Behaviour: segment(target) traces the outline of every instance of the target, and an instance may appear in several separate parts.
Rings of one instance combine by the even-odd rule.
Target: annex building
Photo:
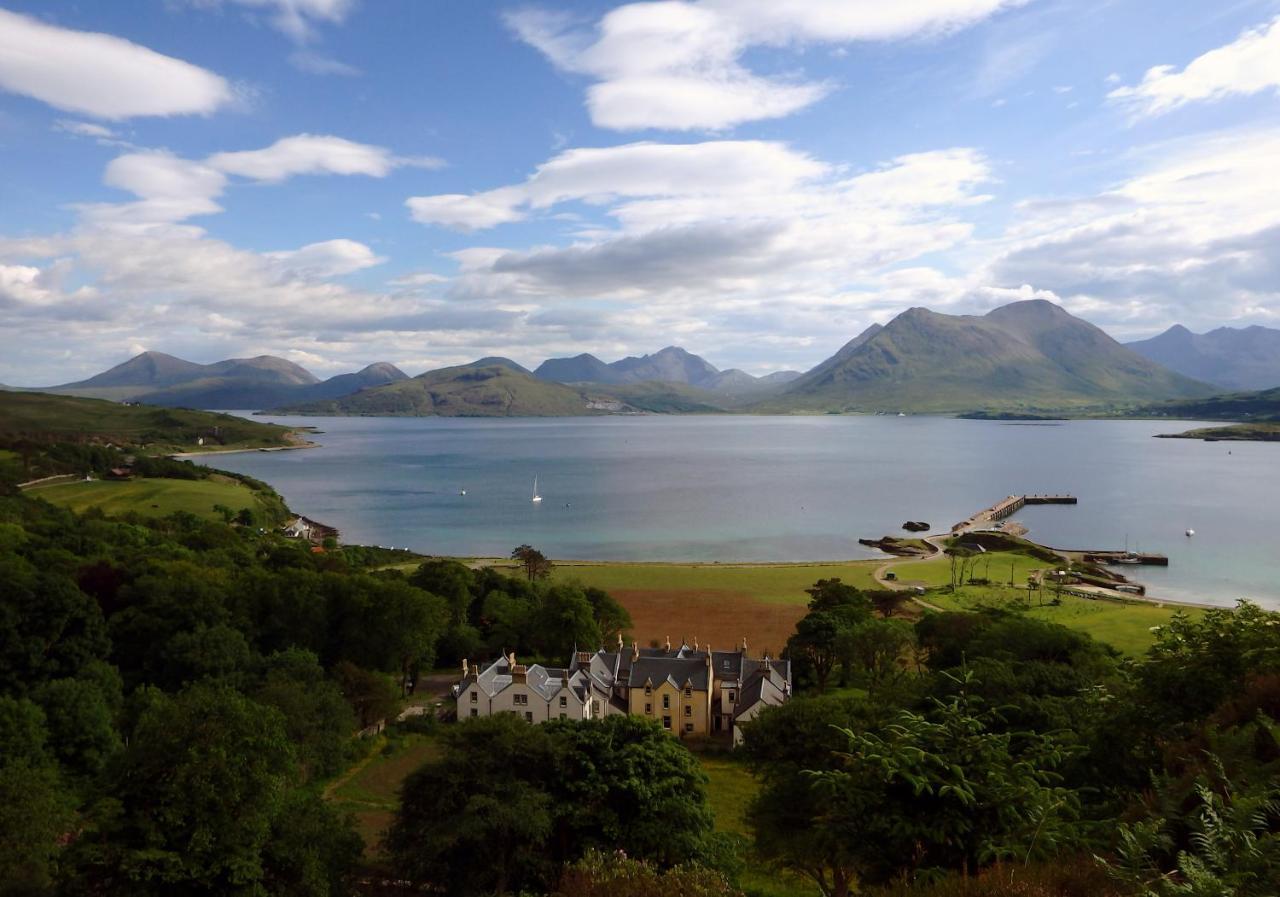
[[[511,712],[534,724],[553,719],[593,719],[612,714],[631,714],[656,720],[665,729],[682,737],[732,735],[735,743],[741,740],[736,727],[765,709],[788,701],[792,690],[790,662],[785,660],[749,657],[745,641],[740,649],[722,652],[700,644],[643,648],[634,643],[628,650],[620,639],[615,651],[576,652],[566,668],[517,664],[514,654],[502,656],[483,667],[463,661],[463,678],[455,687],[459,720]]]

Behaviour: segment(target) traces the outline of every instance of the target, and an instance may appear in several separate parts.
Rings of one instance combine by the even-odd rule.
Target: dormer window
[[[692,697],[692,689],[690,686],[686,686],[684,691],[685,697]]]
[[[646,682],[645,691],[645,696],[652,696],[652,686]]]

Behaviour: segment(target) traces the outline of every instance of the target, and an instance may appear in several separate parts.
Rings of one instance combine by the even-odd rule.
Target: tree
[[[861,615],[870,615],[872,605],[870,599],[858,589],[844,583],[838,577],[819,581],[805,591],[810,595],[809,610],[815,612],[851,609],[853,613],[851,619]]]
[[[394,715],[399,705],[399,689],[386,675],[363,669],[347,661],[342,661],[334,669],[334,674],[342,694],[355,713],[362,729],[375,724]]]
[[[581,588],[572,585],[558,584],[546,589],[535,617],[536,649],[547,656],[567,659],[575,648],[593,648],[601,644],[601,633],[596,621],[593,607]]]
[[[94,776],[102,770],[108,761],[123,745],[115,726],[111,698],[93,681],[65,678],[49,681],[32,692],[34,699],[41,705],[48,722],[51,752],[72,775],[87,778]]]
[[[38,894],[51,883],[57,867],[59,840],[73,825],[75,803],[72,794],[64,786],[56,765],[46,751],[47,736],[42,710],[30,701],[0,696],[0,896]]]
[[[524,543],[512,550],[511,558],[518,561],[523,568],[527,577],[530,582],[548,577],[553,567],[552,562],[539,551]]]
[[[433,559],[423,563],[409,578],[410,584],[443,599],[448,607],[451,625],[461,625],[468,621],[468,610],[473,600],[474,574],[466,565],[454,560]]]
[[[108,800],[100,801],[92,814],[96,825],[80,841],[82,869],[95,891],[125,894],[209,894],[250,893],[259,888],[264,877],[263,852],[295,771],[293,756],[280,715],[224,686],[198,685],[176,696],[155,701],[138,722],[128,746],[108,778]]]
[[[883,618],[888,619],[900,610],[909,598],[904,592],[889,590],[878,590],[870,593],[870,599],[876,610]]]
[[[350,818],[341,814],[317,794],[296,790],[287,795],[275,820],[263,856],[264,875],[263,882],[266,893],[283,897],[345,897],[353,893],[352,884],[363,850],[363,843]]]
[[[555,752],[545,726],[531,727],[510,714],[468,721],[444,732],[440,754],[408,777],[402,786],[400,807],[385,840],[398,873],[418,884],[431,883],[455,895],[501,894],[549,885],[555,869],[546,851],[553,828],[554,801],[545,786],[555,761]]]
[[[838,637],[840,653],[865,673],[869,688],[873,689],[903,673],[904,669],[904,655],[914,642],[911,625],[904,622],[884,619],[877,620],[873,619],[841,631]]]
[[[706,779],[695,756],[652,721],[626,715],[617,715],[590,722],[553,721],[544,727],[556,745],[558,763],[550,784],[558,807],[556,827],[565,855],[572,855],[586,846],[624,850],[627,856],[656,863],[665,867],[698,859],[714,822],[703,792]]]
[[[604,643],[610,643],[632,627],[633,621],[628,611],[608,593],[601,589],[593,587],[586,587],[584,592],[593,609],[594,617]]]
[[[1053,737],[1021,732],[1019,736],[993,732],[962,694],[948,703],[936,702],[925,714],[902,710],[891,725],[864,732],[842,730],[848,745],[835,768],[817,768],[810,772],[810,798],[818,809],[812,827],[827,848],[824,866],[803,868],[829,897],[846,897],[853,881],[872,883],[898,878],[913,879],[921,870],[975,870],[996,860],[1016,857],[1021,861],[1050,854],[1079,837],[1070,824],[1077,808],[1077,796],[1058,786],[1055,771],[1066,755]]]
[[[838,639],[840,631],[837,621],[828,611],[818,611],[809,613],[796,624],[796,631],[787,642],[788,657],[803,662],[805,668],[812,673],[818,693],[824,692],[838,658]]]
[[[338,685],[326,676],[315,655],[302,649],[291,649],[266,658],[262,682],[254,693],[255,700],[279,711],[283,717],[286,732],[294,747],[304,780],[327,777],[340,771],[346,759],[351,736],[356,728],[356,717]]]

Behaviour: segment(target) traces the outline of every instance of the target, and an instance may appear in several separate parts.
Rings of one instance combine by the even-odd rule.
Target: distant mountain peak
[[[1280,330],[1254,325],[1241,328],[1223,326],[1198,335],[1179,323],[1156,336],[1126,344],[1129,348],[1147,358],[1181,373],[1231,390],[1250,391],[1267,389],[1280,384]]]

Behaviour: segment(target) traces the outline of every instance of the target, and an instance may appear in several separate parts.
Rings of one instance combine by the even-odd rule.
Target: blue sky
[[[266,353],[285,356],[325,375],[388,359],[412,373],[495,353],[532,365],[549,356],[591,351],[608,361],[678,343],[719,365],[757,372],[813,366],[862,329],[913,305],[972,314],[1021,298],[1048,297],[1125,339],[1147,336],[1179,321],[1197,330],[1280,320],[1280,2],[1199,3],[1138,0],[673,0],[633,4],[383,0],[116,0],[112,3],[0,2],[0,320],[4,320],[0,381],[24,386],[69,381],[151,348],[199,361]]]

